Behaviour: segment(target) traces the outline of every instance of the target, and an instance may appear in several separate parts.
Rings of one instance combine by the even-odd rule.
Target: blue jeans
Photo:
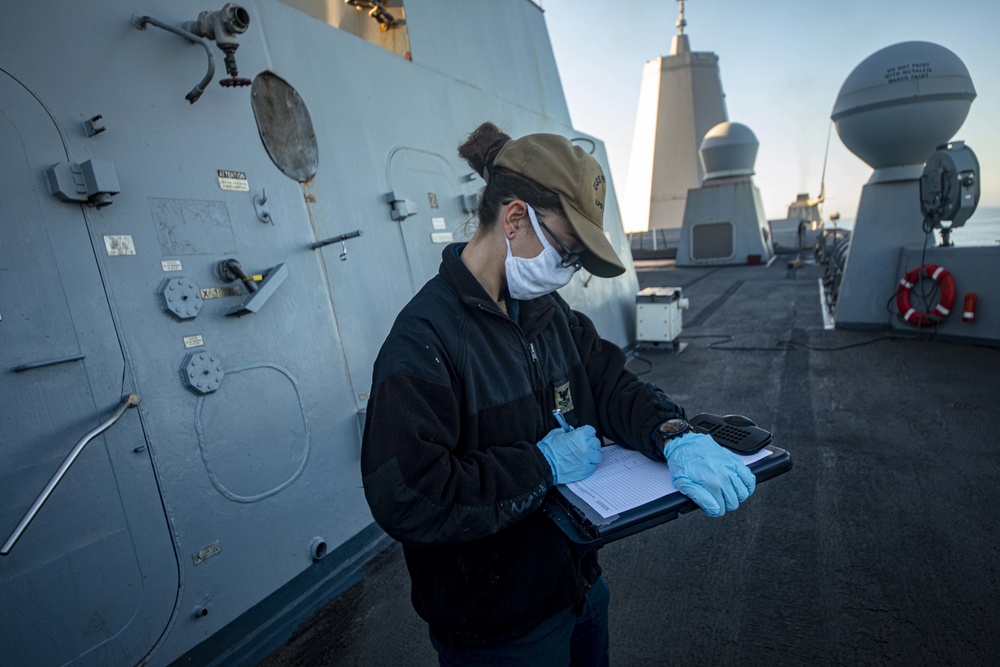
[[[431,641],[439,656],[439,662],[442,667],[593,667],[609,667],[609,633],[608,612],[610,591],[603,577],[598,579],[588,593],[582,613],[578,617],[573,607],[564,610],[544,621],[526,636],[513,641],[493,646],[465,648],[444,645],[430,632]]]

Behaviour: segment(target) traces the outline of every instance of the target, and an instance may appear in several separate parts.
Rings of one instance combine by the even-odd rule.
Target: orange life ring
[[[950,274],[944,267],[931,264],[926,264],[909,270],[901,280],[897,289],[896,298],[897,307],[900,314],[905,320],[917,326],[926,326],[938,323],[949,314],[956,298],[956,289],[954,280]],[[941,290],[941,295],[937,305],[928,312],[921,312],[912,307],[910,299],[911,290],[921,277],[929,277],[937,282]]]

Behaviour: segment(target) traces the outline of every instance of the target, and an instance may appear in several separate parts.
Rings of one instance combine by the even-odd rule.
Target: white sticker
[[[109,256],[115,256],[136,255],[135,247],[131,235],[104,235],[104,240],[107,252]]]
[[[162,260],[161,263],[162,270],[165,272],[182,271],[182,264],[180,260]]]
[[[432,220],[433,229],[438,230],[446,230],[446,223],[445,218],[439,217],[433,217]]]
[[[432,233],[431,236],[432,242],[436,244],[445,243],[449,243],[453,242],[453,234],[450,232],[440,232],[436,233]]]
[[[249,184],[245,172],[222,170],[217,170],[217,173],[219,185],[222,190],[233,191],[249,192]]]
[[[204,345],[204,343],[202,335],[194,335],[192,336],[187,336],[183,338],[184,347],[187,348],[199,347]]]

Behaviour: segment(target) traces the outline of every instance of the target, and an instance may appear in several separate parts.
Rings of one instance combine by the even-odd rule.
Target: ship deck
[[[629,368],[658,385],[690,412],[743,413],[774,434],[776,445],[792,453],[794,470],[762,485],[742,508],[716,520],[696,512],[602,548],[601,559],[611,590],[611,662],[618,665],[901,664],[994,664],[1000,649],[996,620],[1000,613],[998,404],[1000,350],[950,342],[889,339],[885,332],[825,330],[817,285],[823,269],[811,263],[795,271],[782,255],[770,266],[677,269],[670,260],[637,262],[640,286],[681,286],[691,305],[684,315],[684,352],[639,351]],[[437,665],[425,626],[409,605],[409,581],[398,544],[378,557],[365,577],[301,628],[261,665]]]

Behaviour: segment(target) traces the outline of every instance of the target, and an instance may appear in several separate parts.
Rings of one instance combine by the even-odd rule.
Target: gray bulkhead
[[[261,142],[248,88],[221,88],[222,54],[216,47],[217,77],[194,105],[183,97],[206,71],[205,50],[153,25],[139,31],[131,22],[134,13],[177,26],[216,6],[190,0],[163,2],[40,3],[12,0],[0,33],[0,367],[0,540],[8,535],[76,441],[113,411],[125,393],[138,393],[142,402],[86,448],[8,556],[0,557],[0,637],[7,665],[170,663],[313,566],[311,546],[317,536],[333,551],[371,524],[359,476],[360,432],[374,358],[398,310],[437,269],[447,235],[462,241],[470,202],[482,184],[456,156],[455,147],[480,122],[492,119],[514,136],[542,130],[577,138],[607,166],[603,144],[572,129],[542,12],[529,0],[419,1],[405,7],[411,61],[276,2],[245,2],[251,23],[235,55],[242,77],[269,71],[288,82],[303,99],[315,133],[319,169],[303,184],[281,173]],[[633,339],[635,273],[595,281],[582,272],[562,294],[595,319],[604,336],[624,346]],[[60,200],[51,194],[45,173],[53,164],[81,165],[89,160],[110,162],[120,189],[102,209]],[[221,279],[217,266],[229,258],[273,281],[251,312],[229,315],[247,296],[246,289]],[[631,270],[631,260],[612,186],[605,219],[612,241]],[[310,243],[358,230],[364,234],[340,243],[311,250]],[[223,189],[218,170],[237,172],[235,188]],[[104,131],[90,137],[84,122],[98,114]],[[390,192],[406,214],[400,221],[391,217]],[[183,306],[170,310],[172,292],[181,293]]]

